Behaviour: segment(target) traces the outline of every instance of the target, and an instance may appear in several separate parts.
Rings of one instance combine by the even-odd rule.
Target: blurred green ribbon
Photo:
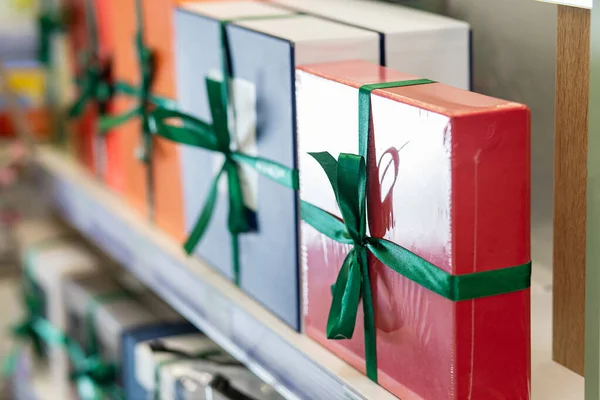
[[[138,98],[138,104],[130,110],[119,115],[102,117],[100,121],[100,131],[104,133],[135,118],[140,118],[142,126],[142,144],[140,153],[136,155],[139,160],[147,164],[150,162],[152,150],[152,132],[150,124],[150,115],[151,109],[155,106],[168,106],[174,103],[171,101],[151,94],[151,89],[155,74],[155,65],[153,53],[146,45],[144,41],[143,20],[142,13],[141,0],[136,0],[136,12],[138,23],[137,31],[134,39],[137,58],[140,71],[140,82],[137,87],[125,82],[117,82],[114,88],[115,92]]]
[[[108,102],[112,94],[112,86],[110,83],[110,71],[109,64],[101,62],[99,52],[97,27],[95,13],[92,2],[85,0],[84,2],[87,25],[89,49],[80,57],[81,63],[81,74],[75,82],[79,89],[79,95],[69,110],[69,118],[75,118],[81,116],[87,104],[92,101],[97,104],[100,112],[104,113]]]
[[[43,318],[45,304],[41,294],[35,290],[35,286],[32,274],[29,268],[24,268],[21,293],[25,314],[22,321],[11,327],[11,334],[16,339],[17,343],[6,358],[4,359],[3,372],[5,376],[9,376],[13,374],[18,364],[20,356],[24,347],[30,344],[33,348],[35,355],[39,357],[42,356],[44,343],[49,341],[54,342],[56,338],[51,333],[44,324],[40,322]]]
[[[79,398],[82,400],[103,400],[107,396],[114,400],[118,400],[125,399],[122,390],[116,385],[117,373],[117,367],[112,363],[105,362],[99,354],[88,355],[73,341],[68,341],[67,349],[72,365],[71,378],[75,384]]]
[[[328,318],[326,333],[328,339],[339,340],[349,339],[353,336],[360,300],[363,301],[366,371],[369,378],[376,382],[378,378],[375,321],[369,273],[368,256],[369,252],[385,265],[403,276],[452,301],[470,300],[523,290],[530,286],[531,263],[497,270],[461,275],[451,275],[403,247],[384,239],[367,236],[366,203],[367,178],[366,163],[371,111],[371,92],[376,89],[427,84],[433,81],[421,79],[361,86],[359,93],[359,155],[342,153],[337,160],[328,152],[309,153],[324,170],[335,195],[343,220],[307,202],[301,202],[301,215],[303,220],[322,234],[338,242],[352,246],[342,265],[332,290],[332,302]]]
[[[85,351],[79,345],[70,345],[69,352],[73,367],[72,379],[76,382],[79,397],[83,400],[101,400],[106,396],[114,400],[123,399],[122,390],[116,384],[118,373],[118,369],[114,363],[105,361],[101,355],[99,346],[95,321],[96,312],[99,306],[131,297],[124,289],[119,291],[106,293],[94,297],[88,302],[85,318],[87,336]]]
[[[236,285],[240,284],[239,235],[251,231],[250,212],[244,204],[240,173],[240,164],[248,165],[260,174],[294,190],[298,189],[298,171],[264,158],[250,156],[231,148],[231,137],[228,120],[229,104],[229,83],[232,76],[231,59],[226,28],[228,21],[220,21],[220,32],[222,80],[220,81],[209,77],[205,78],[212,121],[212,125],[177,110],[159,107],[152,114],[152,126],[155,134],[171,141],[220,153],[224,156],[225,160],[212,182],[207,198],[197,221],[184,245],[185,252],[191,254],[203,237],[213,215],[217,201],[219,181],[223,175],[227,175],[229,201],[228,224],[231,240],[234,281]],[[174,119],[183,122],[182,126],[167,122]]]
[[[49,66],[51,58],[51,44],[52,38],[55,33],[64,31],[66,24],[66,13],[62,12],[55,12],[48,10],[44,10],[38,18],[38,31],[39,39],[38,58],[40,62],[46,66]]]
[[[79,95],[74,103],[69,110],[69,118],[75,118],[81,116],[88,103],[95,102],[101,110],[105,108],[112,95],[113,89],[109,82],[108,69],[108,65],[103,65],[91,54],[85,55],[88,60],[85,64],[82,74],[75,82],[79,88]]]

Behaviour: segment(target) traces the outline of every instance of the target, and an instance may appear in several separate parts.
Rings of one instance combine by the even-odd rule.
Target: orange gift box
[[[135,157],[136,149],[143,143],[140,121],[120,126],[110,133],[107,158],[109,166],[108,183],[115,189],[122,192],[129,203],[145,215],[152,215],[158,226],[178,240],[184,240],[184,226],[183,203],[178,145],[159,138],[153,138],[153,146],[150,175],[146,170],[144,164]],[[151,88],[152,94],[168,99],[174,99],[176,95],[174,70],[173,27],[172,17],[174,8],[181,0],[153,0],[142,2],[142,14],[145,45],[152,51],[155,63],[154,76]],[[114,78],[137,87],[140,81],[140,72],[135,50],[134,39],[137,27],[137,20],[135,0],[123,0],[112,11],[115,38],[114,71]],[[125,100],[118,100],[121,96],[117,96],[117,113],[128,110],[123,107]],[[130,103],[130,108],[136,103]]]

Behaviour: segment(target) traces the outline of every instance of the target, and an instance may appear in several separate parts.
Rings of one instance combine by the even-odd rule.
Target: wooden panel
[[[587,180],[587,221],[586,282],[586,319],[585,396],[585,400],[595,400],[600,399],[600,261],[600,200],[600,115],[597,111],[600,107],[600,7],[591,10],[590,34],[590,64],[588,137]]]
[[[590,10],[559,6],[558,13],[557,42],[556,103],[554,213],[554,240],[553,359],[583,376],[584,371],[585,297],[586,208],[588,108],[589,88]]]

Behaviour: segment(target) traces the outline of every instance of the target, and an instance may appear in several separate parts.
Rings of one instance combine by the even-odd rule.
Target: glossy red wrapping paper
[[[369,140],[368,185],[368,223],[371,236],[385,238],[407,248],[445,271],[458,275],[516,266],[530,262],[530,114],[525,106],[434,83],[425,85],[376,90],[372,94],[372,127]],[[404,400],[517,400],[530,398],[530,290],[473,300],[452,302],[399,275],[370,255],[369,264],[375,311],[379,383]],[[361,61],[301,66],[297,71],[297,100],[301,198],[342,218],[323,169],[306,152],[329,151],[336,159],[340,152],[358,153],[358,89],[362,84],[405,80],[417,78]],[[335,242],[302,223],[302,253],[305,327],[307,334],[360,370],[365,372],[363,315],[360,307],[353,339],[340,341],[328,340],[325,334],[333,284],[344,259],[351,247]]]

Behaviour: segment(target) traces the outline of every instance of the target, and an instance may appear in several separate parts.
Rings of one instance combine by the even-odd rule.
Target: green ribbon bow
[[[112,94],[112,87],[109,81],[110,77],[110,72],[108,63],[102,63],[99,56],[97,27],[94,9],[90,0],[85,0],[84,6],[88,29],[88,35],[89,49],[82,57],[82,69],[81,76],[75,81],[79,89],[79,96],[69,110],[69,115],[71,118],[78,117],[82,114],[88,102],[93,101],[97,103],[101,113],[106,112],[107,103]]]
[[[273,161],[244,154],[231,148],[231,138],[228,121],[229,89],[229,82],[232,75],[231,59],[226,28],[228,21],[220,21],[220,33],[222,82],[209,77],[205,78],[212,120],[210,124],[176,110],[159,107],[152,114],[152,122],[155,134],[171,141],[220,153],[225,157],[225,161],[214,178],[205,204],[196,223],[184,245],[184,249],[188,254],[192,253],[201,240],[213,215],[217,200],[219,179],[225,174],[228,180],[229,209],[228,220],[228,229],[231,235],[231,241],[234,281],[236,285],[240,286],[239,234],[249,232],[252,228],[249,220],[250,212],[244,203],[240,174],[240,163],[250,166],[260,174],[294,190],[298,190],[298,172]],[[183,127],[167,123],[169,119],[180,119],[183,123]]]
[[[65,346],[67,341],[64,335],[50,324],[47,320],[39,316],[33,316],[29,315],[25,320],[13,328],[13,333],[20,343],[12,349],[8,356],[4,359],[3,368],[3,376],[11,376],[15,371],[27,341],[32,341],[37,354],[40,354],[43,344],[54,346]]]
[[[120,388],[115,384],[117,377],[117,369],[114,364],[103,361],[99,355],[86,355],[84,351],[76,344],[72,341],[70,341],[67,348],[71,360],[73,371],[72,369],[71,378],[75,383],[78,395],[81,400],[102,400],[107,396],[112,399],[124,399],[124,396]]]
[[[307,202],[301,202],[301,215],[303,220],[322,234],[338,242],[353,246],[343,262],[332,290],[332,302],[328,318],[326,333],[328,339],[338,340],[349,339],[353,336],[359,304],[362,297],[364,318],[366,371],[369,378],[376,382],[378,373],[374,309],[369,275],[368,252],[399,274],[452,301],[462,301],[508,293],[525,289],[530,286],[531,263],[503,269],[462,275],[451,275],[403,247],[384,239],[367,236],[366,205],[366,194],[367,182],[366,161],[371,108],[370,97],[372,90],[384,88],[433,83],[428,80],[413,80],[362,86],[359,91],[359,155],[341,153],[337,160],[327,152],[309,153],[323,168],[333,189],[343,220]]]
[[[23,305],[25,309],[25,315],[22,321],[11,327],[11,334],[17,340],[17,344],[5,359],[3,369],[5,376],[11,375],[14,371],[18,363],[19,358],[24,346],[30,343],[36,356],[41,357],[43,353],[44,342],[55,341],[54,336],[50,334],[46,326],[39,322],[43,320],[45,305],[45,300],[42,295],[36,288],[35,280],[32,272],[29,266],[26,266],[23,272],[21,284],[21,293]]]
[[[121,388],[116,383],[118,373],[118,369],[114,363],[107,362],[99,355],[88,355],[74,342],[70,340],[67,346],[67,350],[72,366],[71,379],[75,384],[79,399],[84,400],[103,400],[107,395],[110,399],[117,400],[124,400],[124,395]]]
[[[85,56],[87,60],[81,76],[75,81],[79,89],[79,95],[69,110],[69,118],[75,118],[81,116],[87,104],[93,101],[98,105],[101,112],[106,109],[106,106],[112,95],[112,87],[109,82],[108,65],[103,64],[91,54]]]
[[[225,159],[218,173],[213,179],[207,199],[196,223],[184,245],[185,252],[191,254],[202,238],[210,222],[217,202],[218,190],[218,183],[222,175],[226,174],[228,181],[229,209],[228,226],[231,237],[233,259],[234,281],[238,286],[240,282],[240,276],[238,234],[250,232],[249,211],[244,203],[240,172],[240,163],[250,166],[262,175],[271,179],[283,185],[294,189],[298,188],[298,175],[296,171],[275,162],[262,158],[247,155],[231,149],[231,139],[228,126],[227,113],[227,103],[224,97],[223,83],[210,78],[206,78],[208,96],[213,123],[209,124],[190,116],[177,111],[160,108],[156,109],[152,115],[156,134],[166,139],[179,143],[221,153]],[[170,119],[179,119],[184,122],[184,126],[171,125],[166,121]]]

